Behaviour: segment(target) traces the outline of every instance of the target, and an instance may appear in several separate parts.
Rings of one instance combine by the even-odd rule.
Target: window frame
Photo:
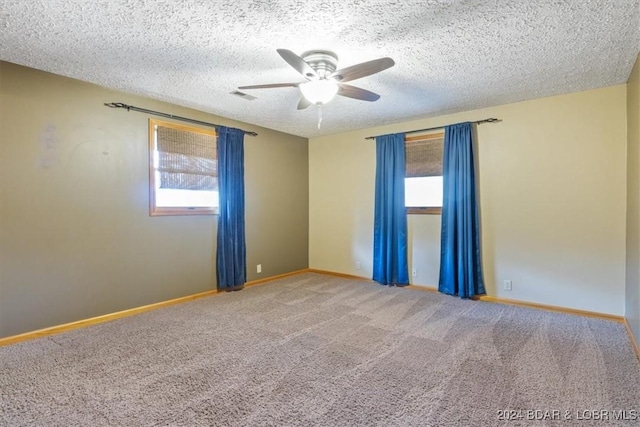
[[[203,128],[149,118],[149,194],[149,216],[167,216],[200,215],[217,215],[219,212],[219,207],[160,207],[156,206],[156,171],[154,158],[154,154],[157,150],[156,145],[156,126],[160,126],[184,131],[202,134],[214,137],[217,151],[217,134],[214,129]]]
[[[408,215],[441,215],[442,211],[442,207],[435,206],[415,207],[405,207],[406,213]],[[404,142],[418,141],[430,139],[442,139],[444,144],[445,132],[438,132],[436,133],[432,133],[424,134],[416,136],[405,137]]]

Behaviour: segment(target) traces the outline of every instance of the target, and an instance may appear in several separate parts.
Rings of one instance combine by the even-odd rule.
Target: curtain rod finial
[[[128,110],[132,107],[123,103],[116,102],[112,102],[110,103],[104,103],[105,106],[112,108],[125,108]]]

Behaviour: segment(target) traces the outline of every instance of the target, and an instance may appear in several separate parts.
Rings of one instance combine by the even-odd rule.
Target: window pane
[[[429,177],[425,177],[405,178],[405,207],[442,207],[443,193],[443,180],[442,176],[431,176]]]
[[[156,207],[218,207],[219,203],[217,191],[201,191],[174,189],[168,189],[160,188],[156,190]]]

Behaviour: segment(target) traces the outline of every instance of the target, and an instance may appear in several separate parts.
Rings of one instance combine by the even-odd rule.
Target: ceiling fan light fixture
[[[314,104],[325,104],[332,100],[338,92],[339,88],[337,84],[333,80],[321,79],[306,82],[300,85],[299,87],[304,97],[310,102]]]

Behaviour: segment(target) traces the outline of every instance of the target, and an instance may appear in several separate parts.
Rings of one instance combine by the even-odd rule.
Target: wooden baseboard
[[[595,318],[599,318],[605,320],[615,321],[622,324],[626,319],[622,316],[613,315],[583,310],[575,309],[528,302],[501,298],[490,296],[479,296],[477,300],[503,304],[520,306],[537,309]],[[364,277],[330,271],[313,269],[308,269],[309,272],[354,279],[372,281],[371,279]],[[431,292],[438,292],[437,287],[418,285],[409,285],[402,288]]]
[[[45,328],[8,337],[0,338],[0,347],[28,340],[60,333],[97,324],[106,322],[134,315],[163,307],[186,302],[205,297],[227,293],[225,291],[216,289],[160,302],[107,314],[90,318]],[[261,284],[277,279],[306,272],[308,269],[301,270],[252,281],[245,283],[245,286],[253,286]]]
[[[490,296],[481,296],[477,298],[480,301],[519,306],[530,308],[581,316],[613,321],[624,324],[631,341],[635,353],[640,361],[640,348],[626,317],[608,314],[548,305],[508,299]],[[309,269],[306,271],[315,273],[345,278],[372,281],[371,279],[365,277],[329,271],[313,269]],[[431,292],[438,292],[437,287],[416,285],[407,285],[404,289],[410,289]]]
[[[41,329],[3,338],[0,338],[0,347],[19,342],[60,333],[122,318],[138,314],[159,308],[190,301],[201,298],[218,294],[219,290],[211,290],[203,292],[147,305],[142,306],[94,317]]]
[[[639,361],[640,361],[640,347],[632,329],[629,323],[627,318],[625,316],[624,320],[624,324],[631,341],[632,346]]]
[[[310,268],[306,270],[311,273],[314,273],[326,275],[337,277],[352,279],[356,280],[369,281],[373,282],[372,281],[369,277],[359,276],[347,274],[325,270],[313,269]]]
[[[311,271],[307,268],[298,270],[291,272],[259,279],[251,281],[245,283],[245,287],[248,287],[262,284],[270,281],[304,273]]]
[[[130,316],[163,307],[190,301],[204,297],[216,295],[226,292],[217,290],[208,291],[121,311],[55,326],[21,334],[0,338],[0,347],[7,345],[63,332]],[[563,313],[610,320],[625,324],[636,354],[640,360],[640,349],[626,318],[625,317],[574,309],[500,298],[489,296],[480,296],[478,300],[503,304],[514,305]],[[356,280],[373,282],[370,278],[366,277],[316,269],[308,268],[252,281],[245,283],[247,287],[263,284],[277,279],[305,273],[314,273]],[[409,285],[404,288],[423,291],[437,292],[437,288],[426,286]]]
[[[556,312],[600,319],[605,320],[614,321],[620,323],[624,322],[624,316],[613,315],[609,314],[569,308],[529,302],[502,298],[484,295],[477,298],[478,300],[483,301],[511,305]]]

